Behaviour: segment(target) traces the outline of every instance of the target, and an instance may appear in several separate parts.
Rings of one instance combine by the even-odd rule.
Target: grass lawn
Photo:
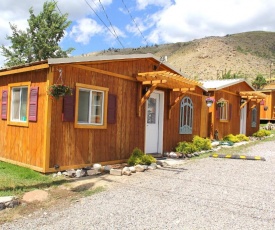
[[[54,178],[50,175],[45,175],[26,168],[14,165],[0,161],[0,196],[20,195],[25,192],[39,188],[44,188],[61,184],[67,181],[63,178]]]

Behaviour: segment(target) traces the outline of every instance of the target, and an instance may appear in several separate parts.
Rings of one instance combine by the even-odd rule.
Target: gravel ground
[[[266,161],[241,160],[212,158],[193,160],[176,167],[160,169],[143,173],[137,173],[129,177],[118,177],[116,184],[110,189],[89,197],[83,198],[78,203],[73,203],[66,209],[37,212],[30,217],[22,219],[0,226],[1,230],[10,229],[47,229],[51,230],[60,229],[156,229],[232,229],[270,229],[275,230],[275,146],[273,141],[261,143],[245,150],[247,155],[259,155],[266,158]]]

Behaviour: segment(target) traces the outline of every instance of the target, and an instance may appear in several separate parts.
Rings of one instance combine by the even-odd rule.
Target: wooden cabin
[[[216,99],[212,106],[209,107],[209,131],[208,135],[212,138],[217,139],[221,139],[225,136],[229,134],[237,135],[238,134],[244,134],[249,136],[259,130],[260,118],[260,102],[266,97],[263,93],[255,91],[253,87],[248,84],[245,80],[241,79],[227,79],[223,80],[214,80],[204,81],[203,85],[208,91],[208,96]]]
[[[261,90],[258,91],[266,95],[266,97],[260,104],[260,120],[264,122],[268,122],[269,121],[274,123],[275,121],[275,83],[271,83],[267,85]]]
[[[135,147],[142,149],[146,153],[162,153],[174,149],[179,141],[191,141],[194,135],[207,136],[207,129],[208,109],[205,104],[203,94],[205,90],[200,83],[185,77],[180,73],[150,54],[141,55],[86,57],[80,57],[52,59],[23,66],[0,70],[1,114],[0,125],[1,129],[0,140],[0,160],[27,167],[44,173],[90,166],[94,163],[111,164],[125,162]],[[49,96],[49,87],[55,84],[63,84],[72,88],[74,94],[54,99]]]

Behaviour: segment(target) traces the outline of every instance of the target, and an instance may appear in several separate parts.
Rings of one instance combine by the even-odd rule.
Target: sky
[[[62,49],[75,48],[71,55],[79,55],[97,51],[106,50],[110,48],[136,48],[142,46],[150,46],[158,44],[193,41],[191,40],[212,36],[224,36],[228,34],[232,34],[250,31],[270,31],[275,32],[275,0],[154,0],[79,0],[75,1],[61,0],[57,0],[57,11],[61,14],[68,13],[68,19],[72,22],[60,44]],[[36,15],[42,11],[44,0],[8,0],[0,0],[0,44],[8,47],[11,45],[6,38],[11,32],[9,23],[16,25],[18,29],[24,30],[28,27],[27,19],[29,19],[29,10],[32,6]],[[5,58],[0,52],[0,67],[4,65]]]

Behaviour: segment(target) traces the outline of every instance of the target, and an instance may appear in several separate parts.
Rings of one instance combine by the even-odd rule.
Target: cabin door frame
[[[162,91],[157,91],[155,90],[150,96],[146,102],[145,121],[145,153],[152,154],[162,154],[163,148],[163,135],[164,113],[164,92]]]
[[[247,105],[246,105],[241,109],[240,114],[240,134],[242,134],[246,135],[246,128],[247,112]]]

